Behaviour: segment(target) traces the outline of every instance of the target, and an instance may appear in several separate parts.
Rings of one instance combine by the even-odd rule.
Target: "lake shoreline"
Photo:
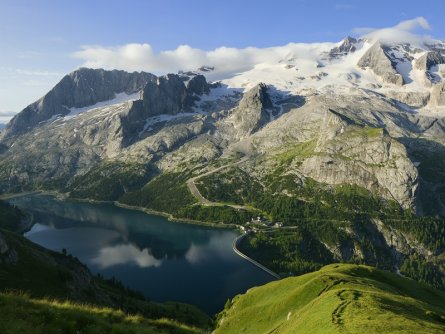
[[[117,201],[112,202],[115,206],[127,209],[141,211],[147,214],[156,215],[164,217],[168,219],[168,221],[179,223],[191,224],[192,225],[205,226],[214,228],[225,229],[238,229],[239,227],[233,224],[220,224],[194,220],[188,219],[178,218],[168,213],[154,210],[142,207],[134,206],[129,205],[121,203]]]
[[[25,196],[37,194],[42,193],[41,191],[30,191],[28,192],[14,193],[10,193],[0,194],[0,200],[6,200],[15,198]]]
[[[39,194],[52,196],[56,198],[61,201],[68,200],[87,203],[98,204],[112,204],[118,207],[126,209],[131,210],[139,211],[149,215],[153,215],[160,216],[168,219],[168,221],[177,223],[195,225],[208,227],[222,229],[227,229],[238,230],[240,226],[233,224],[214,223],[208,222],[195,220],[175,217],[175,216],[169,213],[150,209],[143,207],[129,205],[115,201],[103,201],[91,199],[83,198],[74,198],[68,197],[65,193],[61,193],[56,191],[29,191],[31,192],[14,193],[4,194],[0,195],[0,200],[6,200],[24,196]],[[31,225],[29,229],[32,227]]]

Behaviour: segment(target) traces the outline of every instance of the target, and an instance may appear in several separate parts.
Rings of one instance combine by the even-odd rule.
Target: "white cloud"
[[[7,124],[10,120],[12,117],[1,117],[0,115],[0,124]]]
[[[431,27],[427,20],[423,17],[418,17],[413,19],[404,21],[401,22],[394,27],[396,29],[402,30],[406,30],[410,31],[419,27],[420,27],[427,30],[431,30]]]
[[[250,69],[260,63],[276,62],[290,55],[296,55],[301,59],[313,59],[314,55],[310,50],[319,46],[329,49],[334,43],[308,44],[291,43],[283,46],[264,48],[249,47],[241,49],[226,47],[221,47],[208,51],[191,47],[187,45],[180,45],[176,49],[163,51],[155,53],[149,44],[129,44],[116,47],[84,46],[81,51],[74,52],[73,56],[84,61],[82,66],[94,68],[115,69],[121,69],[129,71],[146,71],[158,74],[163,74],[171,72],[194,70],[202,66],[213,66],[216,70],[208,75],[209,79],[221,79],[227,76]]]
[[[230,245],[233,240],[234,236],[231,234],[224,234],[226,235],[212,237],[206,244],[198,245],[192,244],[187,251],[185,255],[186,260],[193,265],[197,265],[208,261],[212,261],[212,259],[219,258],[223,259],[227,261],[237,260],[237,257],[233,257],[233,253],[230,247],[228,251],[227,245]]]
[[[129,71],[145,71],[157,74],[174,73],[180,70],[194,70],[204,65],[216,67],[214,72],[207,74],[208,80],[219,80],[224,79],[234,74],[251,69],[261,63],[275,63],[284,58],[294,56],[298,57],[299,61],[315,61],[320,55],[320,51],[329,50],[335,43],[322,43],[304,44],[292,43],[282,46],[263,48],[249,47],[240,49],[227,47],[220,47],[213,50],[204,50],[185,45],[180,45],[176,49],[157,52],[148,44],[141,44],[133,43],[115,47],[93,46],[83,46],[81,50],[73,53],[74,57],[83,60],[82,66],[94,68],[115,69],[121,69]],[[392,27],[379,29],[375,28],[357,28],[353,31],[360,36],[375,39],[379,39],[383,42],[410,42],[416,45],[422,44],[426,41],[431,41],[431,37],[417,34],[414,32],[429,30],[430,26],[426,19],[422,17],[418,17],[411,20],[403,21]],[[337,4],[338,9],[346,9],[350,5]]]
[[[162,260],[156,259],[152,254],[151,255],[146,247],[142,250],[131,244],[121,244],[116,246],[106,247],[101,249],[98,256],[91,261],[98,265],[103,269],[117,265],[124,264],[132,263],[136,265],[141,268],[158,267],[162,264]]]
[[[427,20],[423,17],[416,17],[416,18],[404,21],[403,21],[392,27],[380,28],[381,29],[365,27],[367,28],[357,28],[352,31],[358,35],[374,40],[379,40],[383,43],[410,43],[414,45],[421,46],[425,43],[434,41],[431,36],[427,35],[416,34],[415,31],[420,31],[431,30],[431,27]]]
[[[1,111],[0,109],[0,117],[9,117],[13,116],[18,112],[8,111]]]
[[[0,109],[0,123],[2,124],[6,124],[11,118],[17,114],[17,112],[9,111],[1,111]]]

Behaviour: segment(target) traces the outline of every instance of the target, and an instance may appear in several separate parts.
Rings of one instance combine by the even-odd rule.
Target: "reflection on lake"
[[[145,268],[153,266],[157,267],[161,265],[162,260],[157,259],[151,254],[149,254],[149,250],[145,247],[142,251],[132,244],[121,244],[113,246],[101,248],[97,257],[92,259],[92,262],[98,265],[100,269],[103,269],[117,265],[124,264],[132,264],[136,265],[141,268]]]
[[[111,204],[97,204],[69,201],[61,201],[47,195],[32,195],[13,198],[9,202],[33,214],[36,224],[25,236],[32,241],[55,251],[60,251],[64,248],[83,262],[95,273],[99,273],[108,278],[114,276],[133,289],[143,292],[148,298],[158,301],[174,300],[194,304],[211,314],[222,309],[226,300],[239,293],[243,293],[250,287],[260,285],[272,280],[270,276],[235,254],[232,249],[232,241],[237,235],[236,231],[218,229],[194,225],[168,222],[166,218],[117,207]]]

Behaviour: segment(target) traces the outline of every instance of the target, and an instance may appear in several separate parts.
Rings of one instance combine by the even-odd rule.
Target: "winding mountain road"
[[[192,195],[199,201],[199,204],[207,206],[227,206],[231,207],[235,209],[249,209],[249,207],[241,205],[221,203],[219,202],[213,202],[207,199],[202,195],[197,187],[195,182],[199,179],[230,167],[238,165],[248,160],[248,155],[238,161],[227,164],[219,167],[212,170],[191,178],[186,181],[187,186]]]
[[[199,204],[209,206],[228,206],[237,209],[252,209],[248,207],[240,205],[229,204],[217,202],[213,202],[204,197],[200,192],[196,185],[195,181],[201,178],[212,174],[227,168],[238,165],[248,160],[248,155],[238,161],[224,165],[207,172],[191,178],[186,181],[187,186],[192,195],[199,201]],[[242,239],[247,236],[247,233],[243,233],[234,240],[232,246],[234,252],[238,255],[251,263],[267,273],[277,279],[282,279],[279,275],[259,263],[240,251],[238,247]]]

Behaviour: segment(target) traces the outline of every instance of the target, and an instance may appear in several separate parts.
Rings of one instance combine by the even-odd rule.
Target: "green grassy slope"
[[[58,333],[120,333],[124,334],[131,333],[182,333],[186,334],[199,333],[204,333],[204,331],[166,318],[156,319],[149,319],[139,315],[129,315],[122,311],[110,308],[98,307],[82,304],[77,304],[70,302],[59,302],[46,299],[31,299],[25,295],[0,294],[0,326],[2,334],[28,333],[41,334]]]
[[[249,290],[246,294],[235,297],[231,303],[227,303],[225,310],[219,316],[217,333],[330,333],[445,333],[445,293],[397,275],[370,267],[346,264],[326,265],[319,271],[270,283],[266,285]]]

